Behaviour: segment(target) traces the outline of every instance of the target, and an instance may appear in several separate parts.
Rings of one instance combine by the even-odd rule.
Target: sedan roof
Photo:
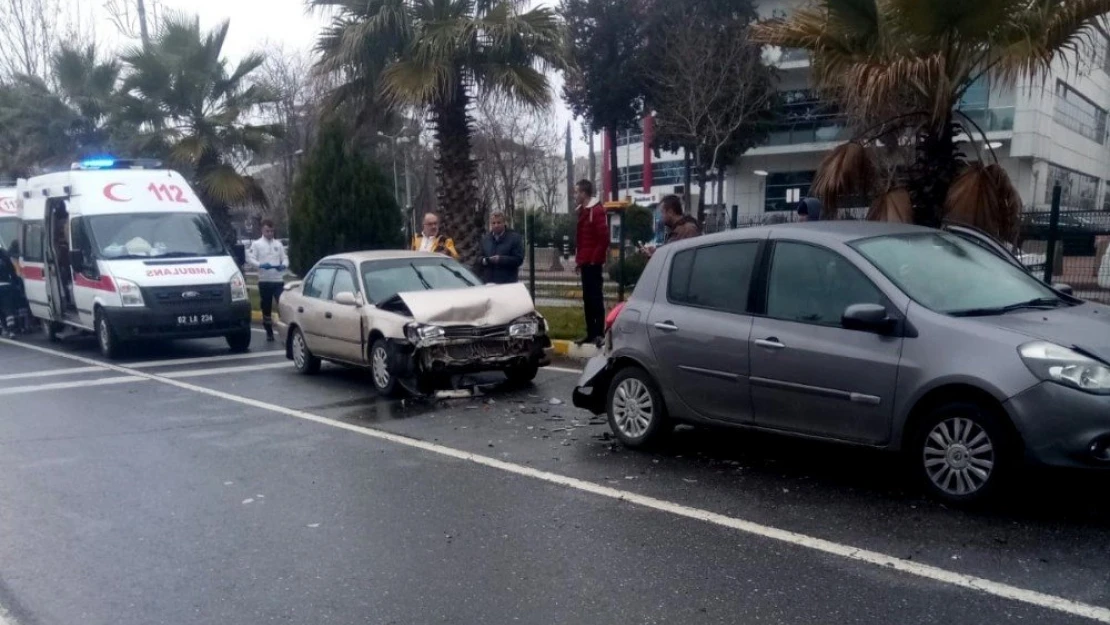
[[[407,259],[432,258],[449,258],[441,254],[403,250],[377,250],[373,251],[365,251],[342,253],[329,256],[322,260],[328,261],[343,260],[352,262],[357,264],[366,261],[394,260]]]

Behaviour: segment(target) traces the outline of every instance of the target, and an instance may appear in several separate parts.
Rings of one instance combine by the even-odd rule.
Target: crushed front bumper
[[[457,374],[504,370],[532,366],[542,367],[550,364],[551,341],[546,335],[524,339],[497,338],[475,339],[454,339],[416,347],[410,344],[399,346],[397,368],[402,375]]]

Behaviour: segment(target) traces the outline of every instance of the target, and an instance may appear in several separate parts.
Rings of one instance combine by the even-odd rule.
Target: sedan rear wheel
[[[311,375],[319,372],[321,365],[320,359],[314,356],[308,348],[303,334],[299,328],[294,328],[291,338],[291,354],[296,370],[300,373],[307,375]]]
[[[672,428],[663,400],[653,381],[646,371],[637,367],[629,367],[618,372],[610,385],[607,404],[610,428],[621,443],[631,448],[645,448],[657,443],[667,435]]]
[[[983,501],[993,494],[1008,477],[1011,471],[1012,456],[1007,433],[993,411],[975,403],[963,402],[950,402],[942,405],[932,411],[920,430],[913,453],[917,458],[916,464],[924,485],[934,497],[951,503],[968,504]]]

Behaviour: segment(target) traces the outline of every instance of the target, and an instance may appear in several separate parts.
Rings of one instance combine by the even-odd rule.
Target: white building
[[[981,127],[1021,195],[1027,210],[1047,210],[1056,180],[1064,186],[1065,208],[1110,211],[1110,143],[1107,139],[1107,109],[1110,105],[1110,41],[1101,35],[1097,51],[1067,69],[1059,62],[1043,81],[1027,82],[1010,89],[991,88],[985,81],[970,88],[960,108]],[[850,135],[834,107],[820,101],[811,89],[809,57],[802,50],[782,50],[777,62],[780,72],[780,89],[785,92],[787,120],[779,125],[764,146],[749,151],[727,172],[724,185],[725,215],[735,206],[742,222],[791,209],[799,198],[806,196],[821,158]],[[620,174],[620,197],[631,197],[641,204],[654,204],[664,195],[683,191],[683,169],[681,155],[665,153],[657,160],[643,144],[644,133],[633,132],[617,138],[617,152]],[[781,15],[802,2],[780,0],[763,3],[759,9],[762,17]],[[716,193],[711,183],[706,188],[707,205],[713,203]],[[646,119],[644,129],[650,140],[651,122]],[[964,149],[970,159],[976,158],[972,150]]]

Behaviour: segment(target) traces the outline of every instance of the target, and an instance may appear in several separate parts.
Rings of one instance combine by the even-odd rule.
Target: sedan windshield
[[[141,213],[92,216],[87,220],[100,257],[106,259],[137,258],[179,258],[224,255],[225,249],[209,216],[202,213]]]
[[[444,257],[444,259],[428,258],[395,259],[379,261],[367,261],[362,264],[362,271],[369,301],[376,304],[386,301],[399,293],[418,291],[467,288],[483,284],[474,274],[454,260]]]
[[[853,246],[911,298],[931,310],[952,315],[990,315],[1031,308],[1053,307],[1068,304],[1045,285],[1021,269],[979,246],[953,235],[938,232],[872,238],[856,242]]]

